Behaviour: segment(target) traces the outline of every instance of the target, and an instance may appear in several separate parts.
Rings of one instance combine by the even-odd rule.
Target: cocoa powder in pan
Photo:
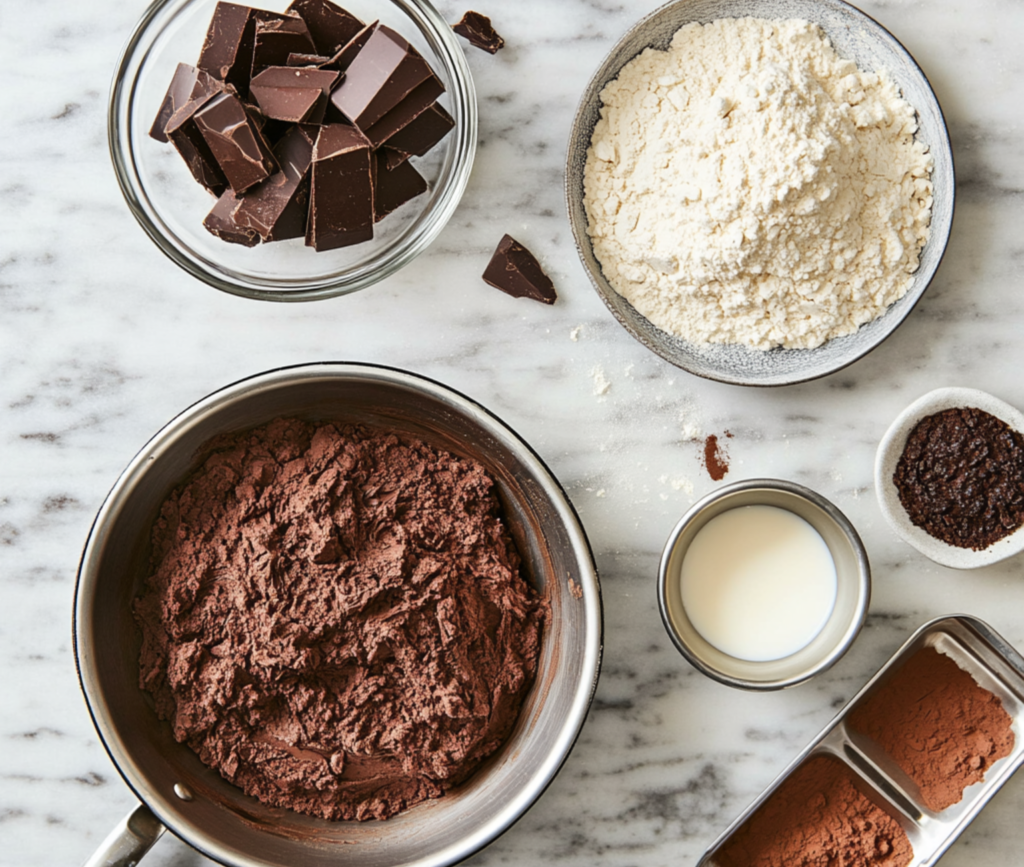
[[[938,812],[960,801],[965,787],[981,781],[993,762],[1010,754],[1014,744],[1012,721],[998,697],[982,687],[952,659],[927,646],[915,654],[854,709],[847,721],[848,727],[874,740],[919,787],[922,801],[931,810]]]
[[[863,794],[854,783],[853,773],[837,760],[823,755],[816,755],[809,758],[792,772],[752,817],[733,834],[714,858],[715,867],[870,867],[904,867],[911,862],[914,853],[906,833],[897,820]]]
[[[214,443],[212,456],[164,504],[152,532],[152,572],[133,608],[143,633],[139,685],[154,696],[157,715],[171,722],[174,735],[221,775],[261,801],[330,819],[381,819],[465,781],[509,737],[537,670],[546,605],[520,576],[520,560],[501,515],[493,481],[480,465],[417,441],[366,428],[279,419],[264,427]]]

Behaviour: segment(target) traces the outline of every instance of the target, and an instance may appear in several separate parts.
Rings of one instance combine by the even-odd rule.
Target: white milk
[[[682,601],[691,623],[705,640],[730,656],[751,661],[768,661],[788,656],[806,646],[821,631],[835,605],[837,584],[835,564],[822,537],[808,522],[791,512],[774,506],[755,505],[734,508],[713,518],[698,531],[685,555],[681,569]]]

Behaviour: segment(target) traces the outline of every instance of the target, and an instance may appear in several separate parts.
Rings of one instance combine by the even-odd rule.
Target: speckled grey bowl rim
[[[577,253],[591,283],[614,317],[633,337],[664,360],[696,376],[732,385],[774,387],[807,382],[838,372],[864,357],[891,335],[912,312],[938,272],[947,249],[955,214],[956,192],[954,156],[946,120],[930,82],[912,54],[876,19],[844,0],[672,0],[635,23],[613,47],[589,81],[581,96],[569,135],[565,171],[565,201]],[[647,47],[665,47],[668,41],[642,37],[660,19],[674,14],[673,30],[690,22],[757,14],[761,17],[781,17],[771,13],[778,8],[798,7],[820,11],[826,8],[857,21],[862,31],[871,32],[915,73],[929,104],[915,106],[920,120],[926,108],[936,121],[935,140],[928,143],[938,171],[933,173],[932,231],[910,290],[877,319],[848,336],[836,338],[813,350],[775,349],[763,354],[739,345],[696,346],[655,327],[609,285],[592,250],[583,203],[583,168],[594,125],[599,117],[601,90],[629,61]],[[744,371],[743,359],[753,354],[775,356],[768,374],[756,376]],[[685,15],[686,7],[723,7],[720,15]],[[623,50],[632,43],[635,50],[623,57]],[[948,171],[948,180],[940,185],[942,172]],[[789,358],[794,362],[783,365],[775,360]],[[821,25],[819,17],[805,16]],[[825,32],[833,40],[833,31]]]
[[[876,494],[880,509],[889,526],[895,534],[934,562],[950,568],[969,570],[991,565],[1024,552],[1024,526],[979,551],[950,545],[934,537],[912,523],[901,503],[892,477],[909,435],[920,420],[930,415],[955,407],[975,407],[998,418],[1024,436],[1024,414],[1014,406],[982,390],[963,387],[943,387],[927,393],[913,402],[896,417],[883,436],[877,449],[874,468]]]

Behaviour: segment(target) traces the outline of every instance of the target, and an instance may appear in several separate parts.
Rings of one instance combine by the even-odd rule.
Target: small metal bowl
[[[469,181],[477,140],[477,102],[471,74],[463,51],[446,20],[428,0],[346,0],[344,6],[363,21],[381,20],[410,41],[422,54],[447,89],[441,99],[455,120],[455,128],[427,156],[413,160],[430,185],[429,191],[400,208],[375,226],[375,238],[363,244],[317,253],[298,239],[247,247],[226,243],[208,232],[201,224],[215,201],[192,177],[175,149],[147,136],[178,62],[196,63],[217,0],[157,0],[145,13],[122,51],[110,94],[108,117],[109,146],[117,178],[130,210],[159,249],[188,273],[222,291],[250,298],[275,301],[304,301],[328,298],[362,289],[399,271],[429,246],[451,218]],[[256,5],[283,12],[288,0],[260,0]]]
[[[946,410],[961,407],[975,407],[998,418],[1024,436],[1024,413],[992,395],[978,389],[949,387],[933,390],[910,404],[892,423],[880,442],[875,458],[875,487],[879,506],[891,529],[904,541],[933,561],[947,567],[966,570],[992,565],[1024,551],[1024,526],[980,550],[956,547],[932,536],[923,529],[912,523],[900,500],[893,476],[909,435],[923,418]]]
[[[596,688],[602,649],[600,592],[595,564],[583,529],[562,488],[531,448],[501,421],[473,401],[431,380],[396,369],[361,364],[325,363],[275,370],[238,382],[208,396],[169,422],[130,463],[101,507],[84,550],[76,586],[74,648],[82,687],[99,736],[128,785],[151,811],[134,815],[126,832],[105,844],[108,850],[145,835],[150,844],[163,825],[211,859],[236,867],[303,864],[309,867],[441,867],[461,861],[503,833],[528,809],[557,773],[576,740]],[[149,531],[163,501],[206,458],[206,444],[218,435],[243,431],[281,416],[375,424],[479,461],[492,474],[528,580],[549,600],[552,615],[545,629],[537,675],[508,742],[465,783],[442,798],[421,803],[383,822],[333,822],[261,804],[205,766],[191,749],[175,741],[169,724],[158,720],[149,697],[138,688],[140,636],[130,606],[149,569]],[[113,864],[99,855],[93,864]]]
[[[725,486],[700,500],[684,516],[671,533],[661,559],[658,582],[659,607],[666,630],[679,651],[691,664],[707,676],[727,685],[752,690],[774,690],[794,686],[829,668],[847,651],[863,625],[870,599],[871,583],[870,568],[866,551],[855,528],[840,510],[816,492],[792,482],[769,479],[754,479]],[[770,661],[751,661],[739,659],[724,653],[703,638],[688,618],[682,599],[680,572],[688,546],[702,527],[719,514],[738,507],[750,505],[768,505],[788,510],[807,521],[821,536],[828,547],[836,567],[837,595],[831,615],[817,636],[806,646],[790,656]]]
[[[948,131],[939,103],[923,71],[897,39],[872,18],[841,0],[676,0],[647,15],[623,36],[593,75],[584,92],[571,129],[567,154],[565,193],[570,222],[579,256],[596,291],[622,326],[636,339],[667,361],[695,375],[730,384],[754,386],[780,386],[812,380],[836,372],[867,354],[896,330],[917,304],[937,271],[947,245],[953,219],[955,190],[953,157]],[[602,90],[635,57],[647,47],[666,50],[675,32],[688,23],[749,16],[760,18],[795,18],[808,20],[821,26],[840,56],[854,60],[861,69],[889,71],[907,101],[917,109],[919,125],[917,138],[929,146],[934,159],[931,234],[921,253],[919,270],[909,291],[880,317],[847,336],[836,338],[815,349],[775,349],[764,353],[738,344],[697,346],[657,328],[609,284],[593,251],[584,208],[584,168],[594,128],[600,116]]]

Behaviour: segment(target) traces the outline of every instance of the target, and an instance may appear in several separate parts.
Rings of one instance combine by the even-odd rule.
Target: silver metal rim
[[[862,540],[849,519],[831,502],[813,490],[787,480],[761,478],[736,482],[725,486],[705,496],[691,507],[673,529],[664,548],[659,565],[657,594],[659,609],[664,626],[675,647],[691,665],[713,680],[733,687],[754,691],[773,691],[797,685],[828,669],[843,656],[852,644],[866,619],[871,593],[870,564]],[[686,528],[709,504],[735,493],[756,490],[779,490],[805,499],[818,507],[837,523],[849,540],[857,558],[860,596],[856,612],[841,642],[813,668],[798,677],[756,682],[730,676],[709,665],[689,648],[676,631],[668,610],[669,561],[680,536]]]

